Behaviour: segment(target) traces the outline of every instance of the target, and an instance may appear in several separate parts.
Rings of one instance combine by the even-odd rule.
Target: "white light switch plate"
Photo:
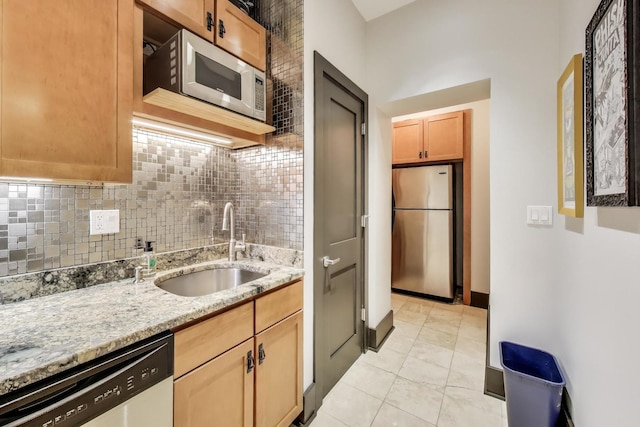
[[[553,213],[553,206],[527,206],[527,224],[534,225],[552,225]]]
[[[90,210],[90,235],[111,234],[117,233],[120,231],[119,224],[120,220],[119,215],[119,210]]]

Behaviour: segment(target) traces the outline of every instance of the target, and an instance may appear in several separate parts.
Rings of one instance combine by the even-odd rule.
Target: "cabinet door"
[[[303,315],[300,311],[256,336],[256,423],[257,427],[289,426],[302,410],[302,376],[303,368],[302,339]]]
[[[211,42],[215,41],[213,35],[215,26],[213,25],[214,11],[214,0],[137,0],[146,5],[168,18],[183,26],[190,31]]]
[[[208,427],[212,426],[245,427],[253,426],[253,409],[254,375],[253,369],[248,372],[248,360],[253,354],[254,340],[250,339],[207,363],[174,382],[174,425],[182,427]]]
[[[131,182],[132,158],[132,134],[131,130],[133,74],[132,39],[133,3],[126,0],[107,1],[99,0],[57,0],[49,2],[43,10],[43,2],[3,0],[0,7],[0,175],[91,181]]]
[[[424,119],[424,146],[427,153],[427,161],[453,160],[463,159],[463,111],[428,117]]]
[[[393,145],[392,164],[404,164],[424,161],[423,154],[423,120],[408,120],[400,122],[393,123]]]
[[[234,5],[227,0],[216,0],[216,19],[215,44],[260,70],[265,71],[266,67],[266,29],[256,22]]]

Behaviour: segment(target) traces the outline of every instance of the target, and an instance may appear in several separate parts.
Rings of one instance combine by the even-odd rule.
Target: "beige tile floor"
[[[361,356],[326,397],[311,427],[385,427],[389,426],[408,427],[507,427],[505,403],[483,394],[486,330],[486,310],[460,305],[452,305],[393,293],[392,300],[395,329],[377,354],[371,350]]]

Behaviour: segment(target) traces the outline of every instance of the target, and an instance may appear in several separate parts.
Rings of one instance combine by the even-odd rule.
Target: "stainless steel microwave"
[[[266,120],[266,93],[265,74],[216,46],[185,30],[181,30],[147,58],[144,67],[144,94],[148,93],[159,87],[177,93],[192,97],[262,121]]]

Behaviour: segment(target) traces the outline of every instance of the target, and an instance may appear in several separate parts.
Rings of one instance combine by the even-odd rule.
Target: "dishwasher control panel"
[[[146,348],[129,348],[121,351],[112,359],[105,358],[96,366],[88,368],[86,372],[74,376],[82,378],[48,396],[44,396],[39,401],[28,403],[27,407],[33,413],[25,416],[26,409],[18,408],[0,416],[0,425],[38,427],[78,426],[106,412],[169,377],[173,374],[173,344],[171,335],[171,342]]]

